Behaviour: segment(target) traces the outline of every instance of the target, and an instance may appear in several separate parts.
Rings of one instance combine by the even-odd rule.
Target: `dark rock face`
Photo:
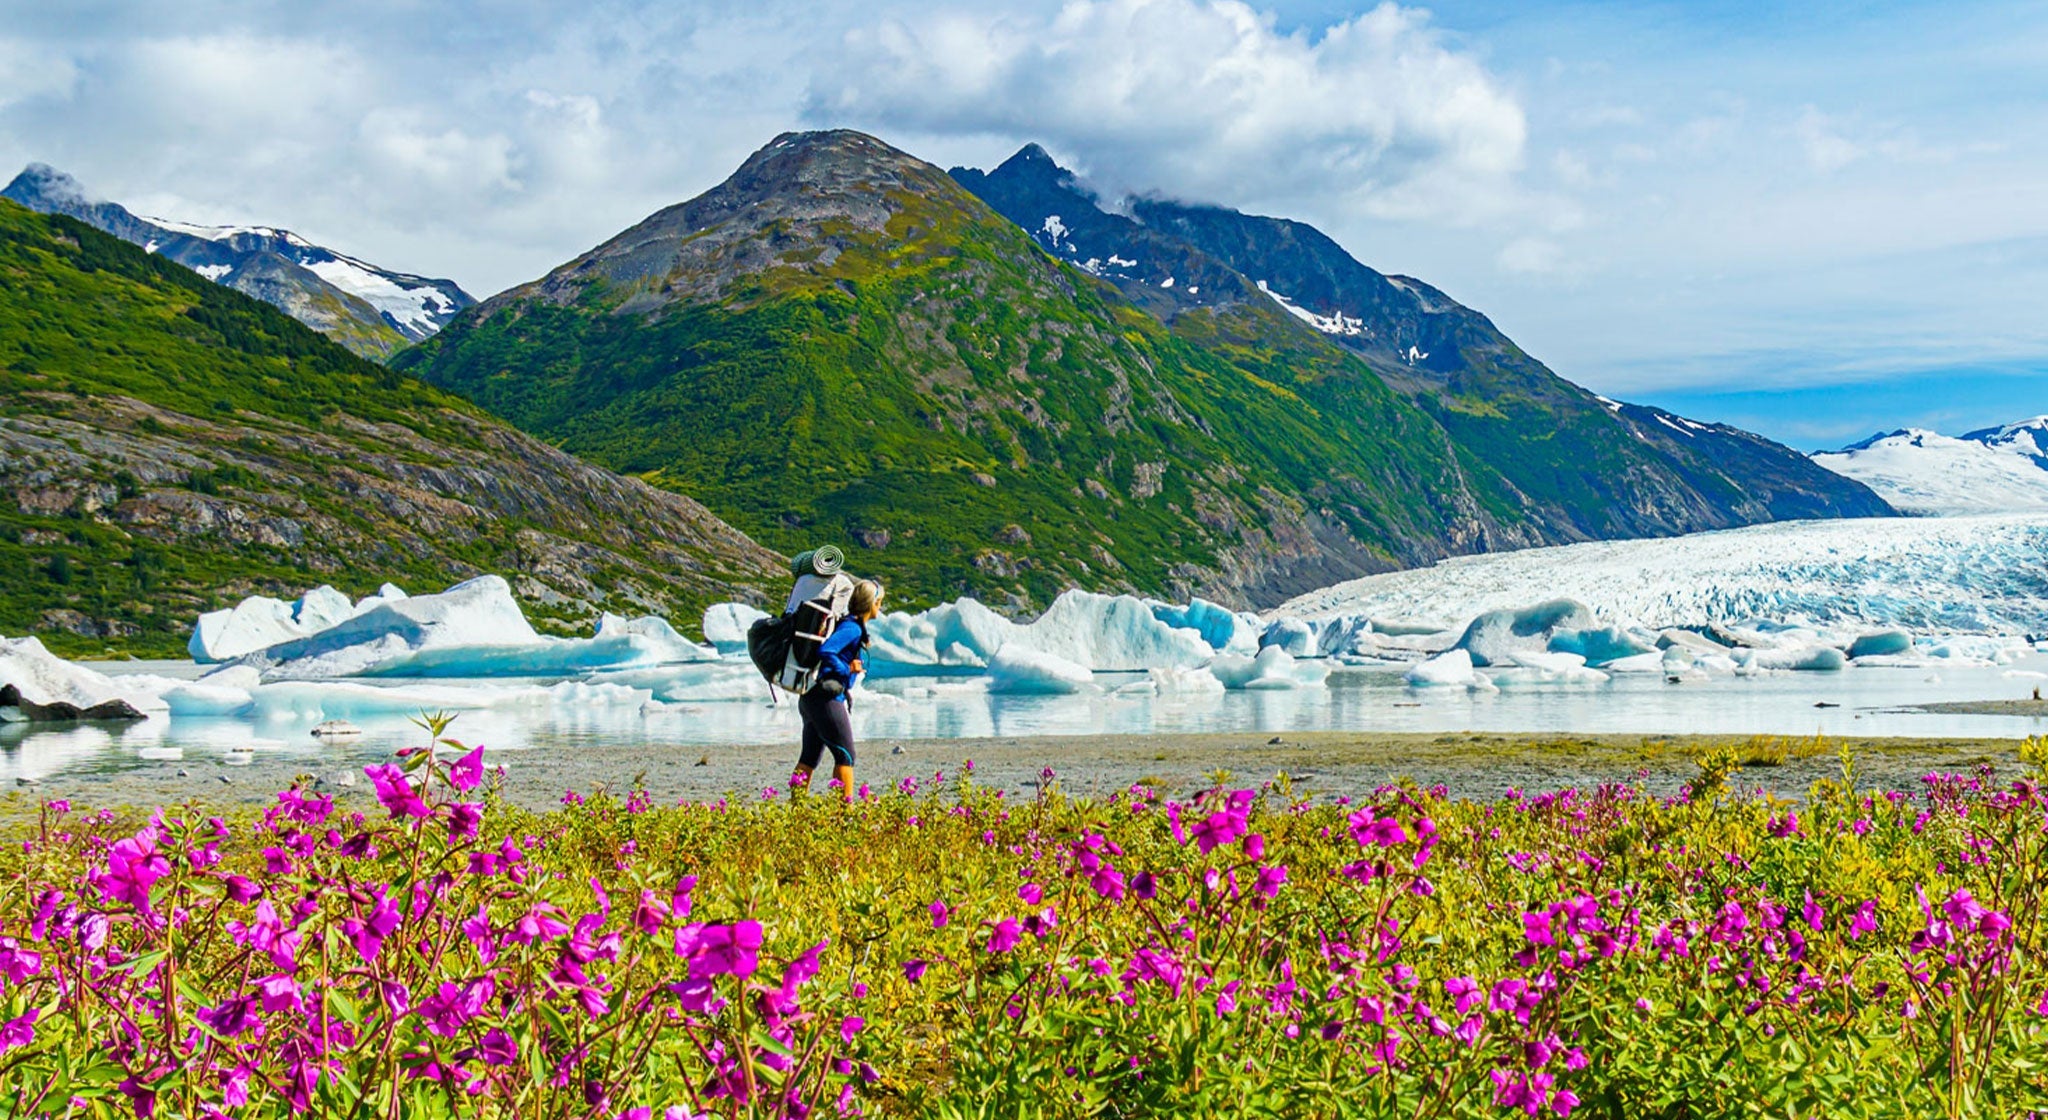
[[[15,684],[0,685],[0,708],[14,708],[31,722],[92,720],[103,721],[130,721],[146,719],[146,715],[124,700],[110,699],[85,707],[63,701],[40,704],[27,700]]]
[[[383,359],[408,344],[428,337],[476,300],[450,280],[428,278],[382,269],[313,244],[288,231],[265,227],[204,227],[139,217],[115,203],[95,199],[71,177],[44,164],[30,164],[0,194],[37,212],[65,214],[198,271],[206,277],[273,305],[363,356]],[[363,293],[378,292],[374,300]]]

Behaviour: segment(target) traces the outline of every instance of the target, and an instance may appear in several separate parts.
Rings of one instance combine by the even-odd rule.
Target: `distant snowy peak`
[[[285,229],[261,225],[208,226],[169,218],[137,216],[118,204],[97,199],[69,175],[43,164],[30,164],[0,194],[38,212],[66,214],[192,269],[206,278],[272,304],[362,355],[384,358],[405,344],[430,337],[462,310],[477,302],[452,281],[390,271],[323,247]]]
[[[1951,437],[1923,429],[1904,429],[1875,435],[1836,452],[1815,454],[1812,458],[1824,467],[1866,484],[1903,512],[1926,516],[2048,510],[2048,420],[2048,416]]]
[[[169,232],[222,247],[238,255],[272,254],[308,271],[333,288],[364,301],[407,341],[418,342],[437,332],[450,318],[476,301],[453,282],[393,272],[320,246],[288,230],[264,226],[205,226],[156,216],[141,219]],[[239,266],[215,263],[195,266],[201,273],[216,281],[227,282]],[[143,246],[154,253],[164,246],[153,242]]]
[[[1987,447],[2025,457],[2044,470],[2048,470],[2048,414],[2015,423],[1966,433],[1963,439],[1983,444]]]

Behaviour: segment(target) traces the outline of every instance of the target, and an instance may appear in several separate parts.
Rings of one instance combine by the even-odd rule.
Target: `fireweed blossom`
[[[1714,1092],[1817,1116],[1845,1111],[1824,1086],[1852,1084],[1869,1116],[2019,1115],[2041,1097],[2048,980],[2038,959],[2048,808],[2037,787],[1950,777],[1898,796],[1819,793],[1797,809],[1733,798],[1664,801],[1627,786],[1536,792],[1479,805],[1396,784],[1333,806],[1262,789],[1209,789],[1177,802],[1141,786],[1090,802],[1048,788],[1023,805],[939,776],[851,805],[820,797],[657,808],[644,793],[590,795],[547,815],[462,798],[482,787],[486,755],[420,752],[372,769],[370,789],[335,800],[297,789],[244,816],[165,811],[145,825],[46,805],[0,857],[0,1099],[9,1115],[283,1116],[346,1111],[346,1092],[405,1103],[421,1092],[487,1118],[894,1116],[911,1093],[930,1111],[1122,1110],[1146,1115],[1327,1114],[1330,1099],[1400,1116],[1431,1100],[1469,1116],[1568,1116],[1675,1092]],[[1711,1009],[1714,1046],[1698,1045],[1702,1008]]]

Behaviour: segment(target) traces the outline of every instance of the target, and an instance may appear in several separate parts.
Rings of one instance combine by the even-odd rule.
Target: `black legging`
[[[847,704],[819,687],[814,687],[799,698],[798,707],[802,722],[802,745],[799,762],[806,769],[815,770],[827,748],[831,751],[836,764],[851,767],[855,764],[854,740]]]

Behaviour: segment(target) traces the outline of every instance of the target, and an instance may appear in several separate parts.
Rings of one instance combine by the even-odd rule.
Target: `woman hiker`
[[[848,707],[848,692],[864,673],[863,657],[868,638],[866,624],[879,615],[884,589],[874,580],[861,580],[850,595],[848,613],[819,646],[817,682],[799,700],[798,707],[802,722],[802,744],[797,770],[806,788],[826,749],[833,755],[833,778],[842,784],[844,796],[851,801],[854,795],[853,768],[856,760]]]

